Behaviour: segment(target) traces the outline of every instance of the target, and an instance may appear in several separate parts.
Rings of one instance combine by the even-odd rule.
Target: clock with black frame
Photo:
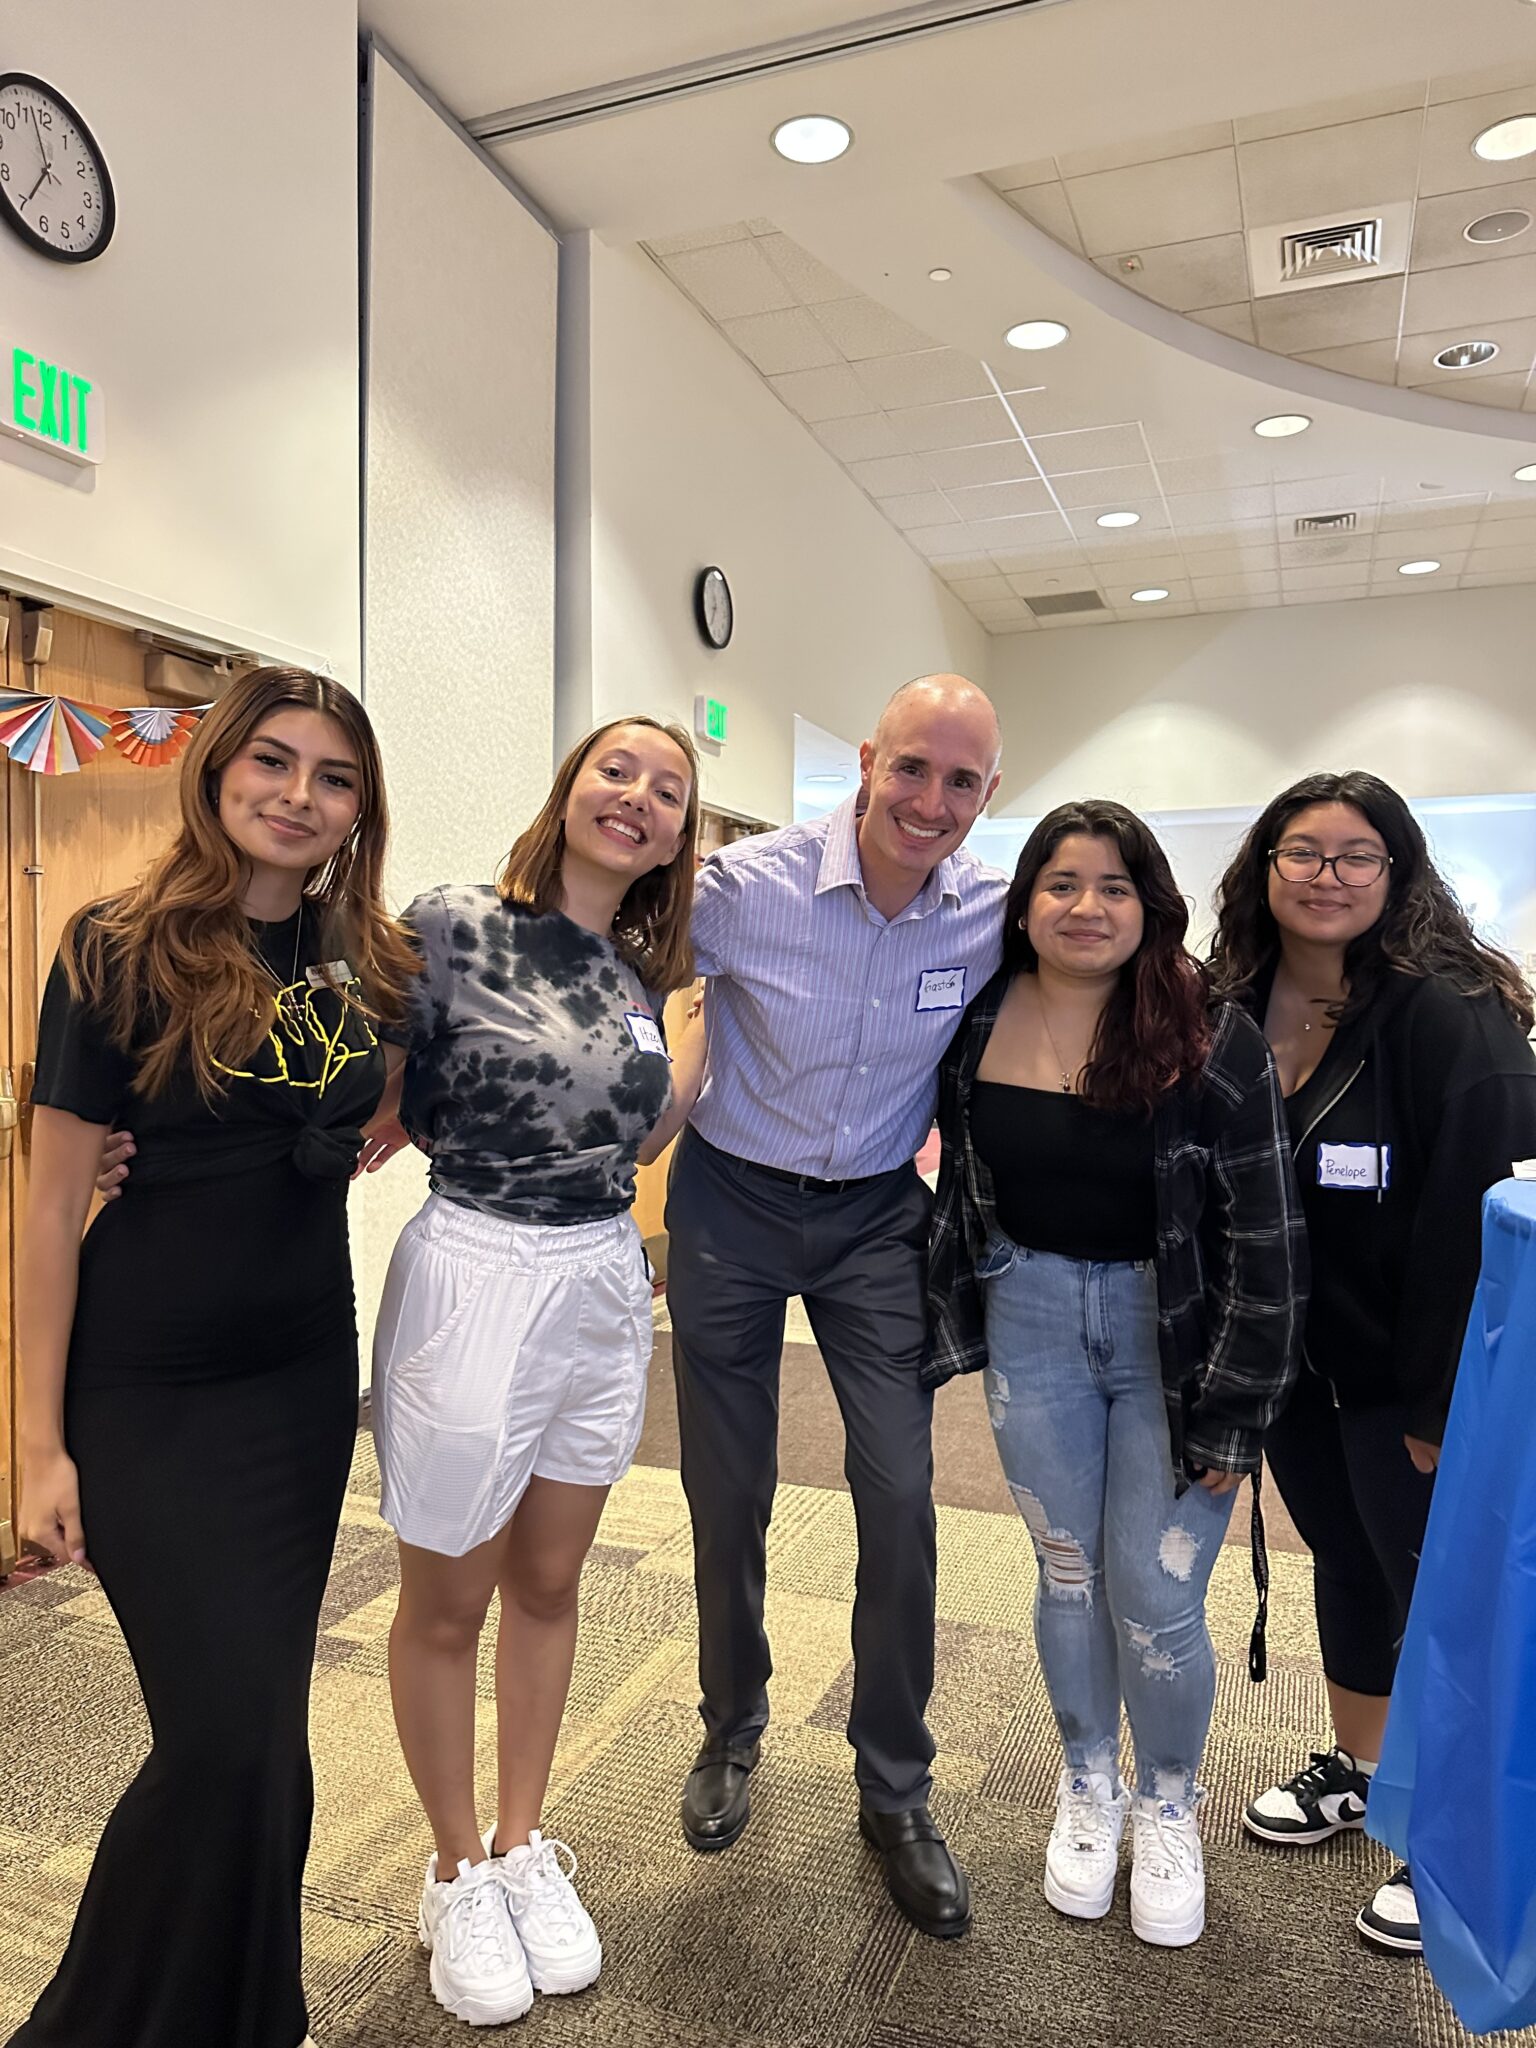
[[[699,573],[694,586],[694,607],[697,626],[706,643],[717,651],[726,647],[732,636],[734,621],[734,604],[731,590],[724,573],[718,566],[709,566]]]
[[[115,194],[104,157],[89,128],[72,104],[55,88],[29,73],[0,72],[0,219],[36,253],[59,263],[80,264],[100,256],[111,242],[116,222]]]

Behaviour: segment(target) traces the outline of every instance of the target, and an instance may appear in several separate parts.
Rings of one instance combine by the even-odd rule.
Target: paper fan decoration
[[[100,751],[110,731],[109,716],[102,708],[61,697],[0,689],[0,746],[4,746],[13,761],[35,773],[54,775],[77,772],[84,761]]]
[[[163,765],[177,758],[187,745],[200,719],[213,706],[205,705],[180,709],[164,706],[146,706],[114,710],[109,713],[112,738],[118,751],[136,765],[150,767]]]

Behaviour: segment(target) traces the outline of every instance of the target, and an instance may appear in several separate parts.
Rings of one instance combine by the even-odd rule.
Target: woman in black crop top
[[[316,1628],[355,1435],[358,1377],[346,1220],[347,1182],[385,1077],[374,1023],[401,1013],[415,962],[379,903],[387,821],[377,747],[361,705],[339,686],[294,669],[263,669],[245,678],[203,719],[181,766],[182,831],[136,886],[73,919],[47,986],[39,1032],[27,1244],[20,1300],[22,1536],[51,1553],[93,1566],[129,1642],[153,1729],[153,1749],[106,1825],[63,1964],[10,2044],[17,2048],[299,2048],[308,2026],[300,1974],[300,1887],[313,1802],[306,1719]],[[133,1201],[108,1204],[80,1242],[107,1127],[132,1121],[138,1145]]]
[[[1005,910],[1004,966],[968,1011],[941,1070],[940,1125],[944,1148],[931,1248],[929,1378],[985,1366],[988,1404],[1006,1477],[1034,1542],[1039,1569],[1035,1634],[1065,1753],[1045,1871],[1045,1896],[1063,1914],[1094,1919],[1109,1911],[1125,1814],[1135,1812],[1131,1925],[1146,1942],[1182,1947],[1205,1925],[1198,1772],[1214,1697],[1214,1659],[1204,1615],[1205,1592],[1241,1477],[1258,1469],[1260,1436],[1293,1379],[1300,1300],[1301,1231],[1273,1066],[1260,1032],[1237,1008],[1209,1009],[1202,972],[1183,950],[1188,915],[1161,849],[1142,821],[1114,803],[1089,801],[1052,812],[1026,842]],[[1122,1697],[1137,1755],[1134,1804],[1117,1768]]]

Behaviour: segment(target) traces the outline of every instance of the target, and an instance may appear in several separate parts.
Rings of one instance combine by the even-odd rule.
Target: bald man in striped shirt
[[[936,1568],[929,1391],[919,1381],[930,1198],[912,1163],[933,1122],[937,1067],[966,1006],[999,965],[1007,878],[961,850],[966,834],[999,784],[1000,730],[989,698],[961,676],[934,674],[899,689],[861,750],[861,791],[828,817],[734,844],[701,867],[692,938],[707,983],[708,1076],[675,1162],[668,1202],[668,1286],[685,1489],[693,1522],[704,1743],[683,1791],[686,1838],[701,1851],[730,1847],[749,1821],[749,1782],[768,1717],[769,1647],[763,1624],[766,1537],[776,1481],[779,1371],[788,1298],[802,1297],[842,1413],[860,1553],[852,1627],[855,1676],[849,1723],[864,1838],[882,1855],[889,1892],[912,1922],[931,1936],[963,1935],[970,1923],[969,1886],[928,1813],[933,1745],[924,1718],[933,1679]]]

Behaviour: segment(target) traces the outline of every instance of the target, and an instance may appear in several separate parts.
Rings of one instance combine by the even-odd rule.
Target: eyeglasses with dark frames
[[[1366,850],[1356,850],[1328,857],[1316,849],[1301,844],[1269,849],[1267,860],[1281,878],[1289,882],[1302,884],[1318,880],[1326,869],[1331,869],[1338,883],[1351,888],[1366,888],[1376,882],[1392,864],[1390,856]]]

